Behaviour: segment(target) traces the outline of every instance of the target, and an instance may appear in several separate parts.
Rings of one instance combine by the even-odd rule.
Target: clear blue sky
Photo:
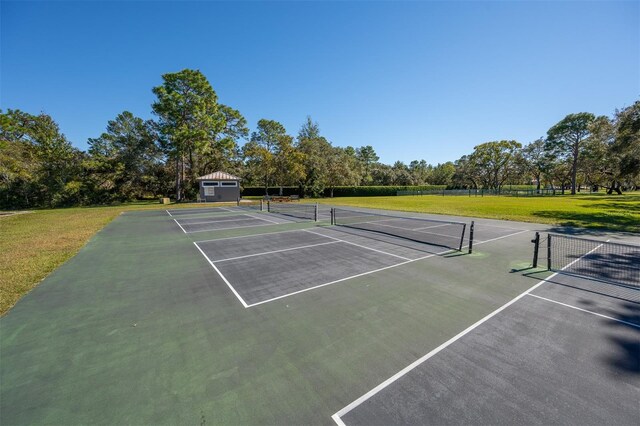
[[[505,2],[183,2],[155,1],[67,2],[1,1],[0,108],[50,113],[73,144],[85,150],[87,138],[100,136],[108,121],[126,109],[143,118],[151,118],[152,87],[161,84],[161,74],[191,68],[203,71],[223,102],[239,110],[246,117],[252,130],[261,117],[280,121],[295,136],[308,114],[319,123],[323,134],[337,146],[372,145],[385,163],[423,159],[433,164],[459,158],[481,142],[511,138],[526,143],[546,134],[546,130],[569,113],[585,111],[611,116],[615,108],[631,105],[640,96],[640,2]]]

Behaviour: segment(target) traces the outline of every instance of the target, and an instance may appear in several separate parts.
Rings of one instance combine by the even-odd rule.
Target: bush
[[[254,196],[264,196],[265,192],[264,187],[242,187],[241,190],[241,195],[245,197]],[[282,196],[301,195],[299,187],[282,187],[283,191]],[[268,195],[280,195],[280,187],[268,187]]]
[[[333,190],[333,197],[347,197],[370,196],[395,196],[398,191],[409,191],[413,190],[418,191],[441,190],[447,187],[444,185],[423,185],[419,186],[349,186],[335,187]],[[325,198],[331,196],[331,188],[325,188],[324,193]]]

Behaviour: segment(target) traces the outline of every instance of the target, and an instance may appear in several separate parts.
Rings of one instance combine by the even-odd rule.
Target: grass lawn
[[[32,289],[50,273],[78,252],[90,238],[123,211],[168,208],[154,201],[125,204],[119,206],[37,210],[32,213],[0,216],[0,272],[0,315],[5,314],[21,297]],[[640,192],[618,196],[590,195],[525,198],[490,196],[482,197],[444,196],[360,197],[325,199],[319,201],[325,203],[395,210],[501,219],[633,232],[640,232]],[[172,205],[171,208],[184,207],[193,209],[193,205]]]
[[[319,202],[340,205],[426,213],[441,214],[530,222],[567,226],[602,229],[631,232],[640,232],[640,191],[619,196],[608,196],[603,194],[570,196],[526,197],[488,196],[481,197],[428,195],[422,196],[356,197],[325,199]]]
[[[167,205],[161,205],[156,201],[121,204],[116,206],[73,208],[46,210],[36,210],[30,213],[7,215],[0,215],[0,272],[0,315],[4,314],[25,294],[33,288],[49,274],[79,251],[93,235],[124,211],[148,209],[166,209]],[[172,205],[171,208],[185,207],[193,209],[194,205]]]

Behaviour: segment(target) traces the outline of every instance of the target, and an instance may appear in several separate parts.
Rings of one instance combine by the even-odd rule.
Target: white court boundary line
[[[170,217],[174,217],[173,216],[169,211],[170,210],[165,210],[165,211]]]
[[[314,247],[326,245],[331,244],[336,244],[341,242],[339,241],[330,241],[328,242],[320,243],[283,249],[246,255],[229,258],[222,259],[213,261],[215,263],[223,262],[228,261],[248,258],[252,257],[265,255],[283,252]]]
[[[245,308],[248,308],[249,306],[237,292],[233,286],[229,282],[226,278],[198,245],[195,241],[194,244],[201,253],[209,263],[235,295]]]
[[[470,326],[464,330],[415,361],[363,395],[346,406],[331,416],[335,423],[340,426],[347,426],[340,418],[345,415],[411,371],[470,332],[530,293],[532,291],[556,276],[563,270],[571,266],[600,247],[600,245],[592,250],[576,259],[564,267],[559,271],[540,281],[530,288]]]
[[[530,296],[550,302],[556,304],[564,306],[573,309],[600,317],[617,322],[637,328],[640,328],[640,325],[622,320],[592,311],[558,301],[533,294],[527,294]]]
[[[186,235],[188,233],[185,230],[178,221],[175,218],[173,219],[175,222]]]

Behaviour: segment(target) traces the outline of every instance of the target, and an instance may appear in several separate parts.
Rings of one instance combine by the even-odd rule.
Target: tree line
[[[318,196],[339,186],[394,185],[446,185],[451,188],[482,188],[498,190],[507,184],[534,184],[537,188],[548,187],[578,191],[583,187],[604,188],[610,193],[637,188],[640,180],[640,101],[615,112],[611,117],[582,113],[570,114],[549,129],[546,135],[525,145],[513,140],[490,141],[476,146],[473,151],[454,162],[432,165],[423,160],[415,160],[408,164],[398,161],[392,165],[382,164],[372,146],[336,147],[322,135],[318,124],[308,117],[294,138],[278,120],[260,119],[251,133],[246,120],[238,110],[219,102],[216,92],[203,74],[195,69],[162,75],[162,84],[152,89],[156,98],[151,107],[154,119],[144,120],[125,110],[108,122],[104,133],[88,140],[88,151],[82,151],[74,147],[61,131],[53,118],[44,113],[34,115],[18,110],[0,111],[0,206],[4,208],[46,207],[99,204],[170,195],[179,201],[196,199],[197,193],[197,177],[218,170],[241,176],[243,186],[278,187],[295,186],[303,196]]]

